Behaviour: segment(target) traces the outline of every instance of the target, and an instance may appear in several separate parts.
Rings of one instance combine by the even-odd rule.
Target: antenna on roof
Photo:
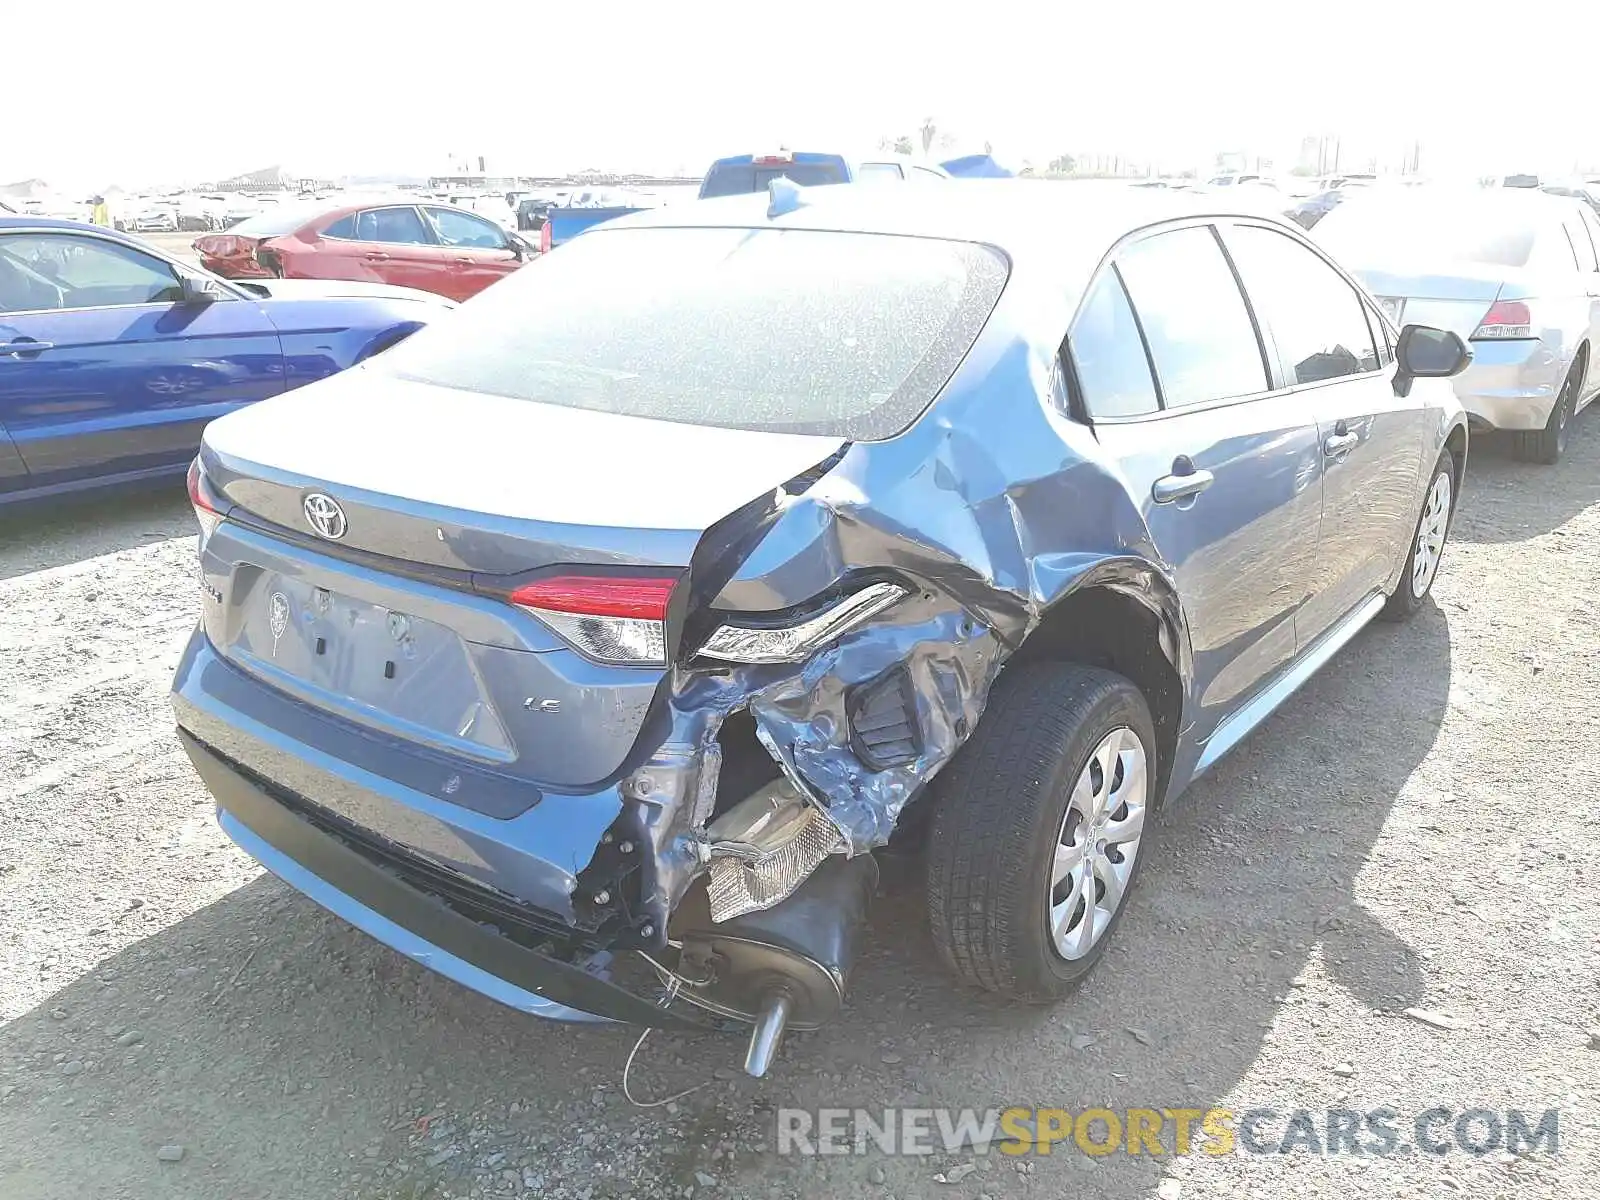
[[[769,203],[767,214],[769,220],[793,212],[806,203],[803,187],[785,176],[777,176],[768,183]]]

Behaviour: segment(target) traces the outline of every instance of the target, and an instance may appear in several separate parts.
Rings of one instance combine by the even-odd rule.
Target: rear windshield
[[[330,211],[327,205],[307,206],[290,205],[271,209],[250,217],[230,227],[227,232],[248,237],[267,238],[285,235],[299,229],[319,216]]]
[[[773,179],[783,177],[803,186],[813,186],[846,182],[843,163],[834,161],[760,165],[750,164],[730,164],[713,166],[702,185],[701,198],[765,192]]]
[[[1445,260],[1509,267],[1527,266],[1536,238],[1541,216],[1522,205],[1412,193],[1393,197],[1368,194],[1348,199],[1326,214],[1312,235],[1334,255],[1354,267],[1374,267],[1384,263]]]
[[[870,440],[892,436],[916,419],[946,382],[982,329],[1006,281],[1008,264],[996,251],[972,244],[885,235],[774,229],[651,228],[591,231],[494,285],[443,321],[421,330],[375,361],[372,368],[422,382],[563,406],[693,424]]]

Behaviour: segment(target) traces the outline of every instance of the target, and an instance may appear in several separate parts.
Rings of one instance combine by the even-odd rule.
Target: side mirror
[[[187,305],[206,305],[214,302],[222,296],[221,290],[214,280],[204,276],[190,274],[185,272],[179,275],[181,293],[179,303]]]
[[[1461,373],[1472,362],[1473,354],[1467,343],[1455,332],[1421,325],[1406,325],[1401,332],[1396,351],[1398,369],[1394,382],[1396,394],[1403,397],[1409,394],[1412,381],[1417,378],[1449,378]]]

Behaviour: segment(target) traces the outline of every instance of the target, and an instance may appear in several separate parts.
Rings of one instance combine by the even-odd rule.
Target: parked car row
[[[0,217],[0,505],[183,472],[192,459],[203,427],[213,418],[363,362],[450,309],[451,303],[425,292],[350,282],[306,282],[275,279],[230,282],[176,260],[136,238],[84,223],[8,214]]]

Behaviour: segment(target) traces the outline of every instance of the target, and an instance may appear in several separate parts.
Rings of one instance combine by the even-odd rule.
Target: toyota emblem
[[[338,540],[344,537],[348,526],[345,512],[336,500],[324,493],[310,493],[303,500],[303,510],[309,526],[317,535],[330,540]]]

